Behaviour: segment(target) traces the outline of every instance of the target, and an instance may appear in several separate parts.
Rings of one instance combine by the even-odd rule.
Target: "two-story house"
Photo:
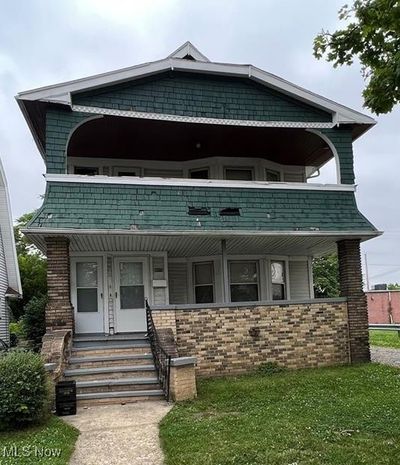
[[[145,298],[153,310],[154,321],[172,330],[179,354],[197,356],[199,374],[238,372],[268,360],[296,367],[369,359],[366,305],[361,283],[360,242],[378,236],[378,231],[359,211],[356,204],[352,143],[376,123],[373,119],[250,65],[212,62],[188,42],[165,59],[17,94],[17,100],[47,167],[45,200],[25,232],[48,257],[49,302],[46,315],[47,331],[70,329],[87,344],[108,336],[146,332]],[[342,298],[331,300],[314,300],[311,258],[339,251]],[[336,162],[337,184],[308,183],[331,158]]]

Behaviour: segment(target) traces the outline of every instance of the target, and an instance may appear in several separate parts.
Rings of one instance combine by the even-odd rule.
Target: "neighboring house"
[[[10,343],[10,337],[9,328],[10,316],[8,300],[22,297],[22,291],[18,263],[13,230],[13,225],[6,176],[0,159],[0,339],[4,341],[8,344]]]
[[[366,292],[368,308],[368,318],[370,324],[400,324],[400,290],[371,290]]]
[[[49,300],[46,317],[48,332],[57,329],[73,329],[76,334],[146,332],[145,297],[149,302],[157,326],[172,330],[180,355],[197,355],[199,374],[242,372],[267,360],[291,366],[308,366],[369,360],[366,301],[362,288],[359,244],[380,234],[356,207],[352,143],[376,123],[373,119],[252,66],[212,62],[188,42],[165,59],[18,94],[17,99],[46,165],[46,190],[44,202],[24,233],[47,255]],[[312,257],[338,250],[342,299],[315,300],[313,292]],[[327,185],[308,182],[330,159],[336,159],[337,183]]]

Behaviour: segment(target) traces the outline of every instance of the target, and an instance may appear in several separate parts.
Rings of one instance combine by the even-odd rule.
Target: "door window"
[[[143,270],[143,264],[136,262],[120,262],[119,266],[120,276],[120,307],[122,310],[127,309],[144,308],[145,293],[144,289]]]
[[[76,265],[77,297],[77,312],[81,313],[86,312],[98,312],[98,266],[97,262],[78,262]]]

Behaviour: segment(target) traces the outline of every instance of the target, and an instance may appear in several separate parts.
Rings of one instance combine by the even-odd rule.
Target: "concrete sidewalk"
[[[164,462],[159,440],[159,433],[158,424],[173,406],[163,401],[148,401],[122,405],[95,406],[87,409],[79,409],[77,415],[62,417],[65,421],[79,429],[81,433],[76,444],[76,448],[70,461],[70,465],[160,465]]]

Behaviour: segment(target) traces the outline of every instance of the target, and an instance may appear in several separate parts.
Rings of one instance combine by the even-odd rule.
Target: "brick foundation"
[[[351,362],[366,362],[370,361],[367,302],[365,294],[363,291],[361,262],[360,251],[360,241],[355,239],[353,240],[342,240],[337,243],[338,253],[341,295],[347,298],[350,352]]]
[[[70,271],[69,248],[69,239],[61,237],[46,237],[47,255],[47,265],[48,303],[46,309],[46,327],[47,331],[58,329],[74,330],[74,317],[73,308],[70,299]]]
[[[244,373],[253,370],[259,365],[266,362],[273,362],[291,368],[314,367],[349,363],[347,311],[346,302],[340,300],[302,304],[261,305],[249,306],[212,306],[211,308],[153,309],[153,316],[157,328],[172,324],[176,339],[179,356],[184,357],[195,356],[197,360],[196,373],[201,376],[209,376]],[[171,321],[171,315],[176,316]]]

